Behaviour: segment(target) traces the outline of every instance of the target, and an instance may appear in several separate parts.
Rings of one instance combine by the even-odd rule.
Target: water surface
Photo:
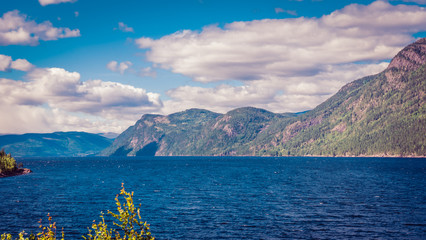
[[[44,158],[18,159],[34,172],[28,175],[0,179],[0,232],[16,233],[22,230],[37,232],[37,221],[50,213],[59,227],[64,227],[66,239],[80,239],[81,235],[86,233],[93,220],[99,220],[100,211],[115,210],[114,199],[123,181],[127,190],[135,192],[135,203],[141,203],[142,217],[150,224],[152,232],[156,239],[360,239],[426,239],[426,159],[374,158],[321,158],[295,157],[273,158],[245,157],[162,157],[106,158],[97,157],[93,158]]]

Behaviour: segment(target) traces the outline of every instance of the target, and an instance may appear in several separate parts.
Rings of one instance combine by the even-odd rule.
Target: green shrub
[[[126,239],[149,240],[154,239],[151,235],[149,228],[149,224],[141,221],[140,210],[140,205],[136,208],[133,201],[133,192],[129,193],[125,191],[123,184],[119,195],[118,194],[115,199],[118,213],[114,213],[108,210],[108,214],[109,214],[119,222],[117,224],[114,220],[113,224],[119,228],[117,229],[110,229],[105,222],[104,217],[102,212],[100,216],[102,220],[101,222],[92,224],[93,233],[92,235],[92,230],[89,229],[89,234],[85,237],[84,235],[83,238],[87,240],[108,239]],[[125,201],[121,203],[118,196],[122,196]]]
[[[52,218],[49,213],[48,216],[48,220],[49,224],[47,226],[43,226],[42,221],[42,219],[40,219],[39,224],[40,224],[39,228],[42,231],[36,234],[38,235],[30,234],[29,237],[24,237],[25,233],[24,231],[20,232],[18,236],[17,240],[55,240],[57,239],[56,234],[57,227],[55,222],[52,223]],[[5,233],[1,235],[1,240],[13,240],[13,238],[11,234],[7,234]],[[61,240],[64,240],[64,233],[62,229],[62,236]]]
[[[15,171],[17,168],[17,164],[15,160],[11,155],[12,154],[6,154],[3,148],[0,152],[0,173],[7,173]]]
[[[140,206],[135,208],[133,200],[133,192],[126,192],[122,183],[122,189],[115,199],[118,213],[114,213],[108,210],[108,214],[112,216],[117,222],[113,221],[113,225],[118,228],[109,228],[105,221],[104,215],[101,211],[101,221],[98,223],[94,222],[90,228],[88,228],[89,232],[86,236],[81,236],[87,240],[140,240],[154,240],[149,229],[149,223],[141,221],[140,210]],[[32,234],[28,237],[24,238],[25,233],[23,230],[18,236],[17,240],[56,240],[57,236],[56,232],[57,228],[55,222],[52,223],[52,217],[48,214],[49,223],[48,226],[43,226],[40,219],[40,226],[41,232],[37,233],[36,235]],[[1,240],[13,240],[12,235],[5,233],[1,235]],[[125,199],[123,203],[120,202],[120,196]],[[64,233],[62,229],[62,236],[61,240],[64,240]]]

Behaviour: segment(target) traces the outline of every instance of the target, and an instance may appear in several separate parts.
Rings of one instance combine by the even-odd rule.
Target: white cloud
[[[426,30],[426,9],[415,5],[392,5],[384,1],[377,1],[367,5],[352,4],[319,18],[269,19],[229,23],[222,28],[215,26],[207,26],[201,32],[185,30],[157,39],[143,37],[134,41],[140,48],[147,49],[146,58],[156,66],[190,77],[195,81],[207,83],[235,80],[244,85],[236,87],[223,84],[214,88],[191,87],[187,86],[168,91],[171,100],[166,102],[164,112],[189,107],[204,107],[224,111],[234,107],[252,105],[266,108],[272,111],[301,111],[314,107],[337,91],[346,83],[369,74],[377,73],[385,68],[386,62],[396,54],[400,49],[414,40],[413,34]],[[289,101],[303,98],[303,101]]]
[[[275,13],[278,13],[276,14],[280,13],[284,13],[285,12],[284,9],[280,8],[275,8]]]
[[[167,114],[191,108],[205,108],[210,110],[224,113],[235,108],[246,106],[252,106],[267,109],[274,112],[297,112],[312,109],[320,103],[326,100],[336,92],[345,84],[359,78],[380,72],[386,68],[388,64],[387,62],[373,64],[350,64],[335,66],[329,66],[322,72],[314,76],[296,76],[283,79],[279,78],[273,78],[246,82],[244,86],[233,86],[224,84],[211,88],[184,86],[169,90],[167,94],[171,99],[164,102],[164,107],[162,111]]]
[[[74,12],[75,17],[78,17],[79,16],[79,12],[77,11]]]
[[[122,22],[119,22],[118,25],[119,26],[118,29],[124,32],[134,32],[134,29],[132,27],[128,27],[127,25]]]
[[[34,21],[28,20],[26,15],[20,14],[18,10],[14,10],[3,14],[3,15],[0,19],[0,46],[13,45],[37,45],[40,40],[47,41],[52,40],[56,40],[62,38],[76,37],[80,36],[80,31],[77,29],[72,30],[68,28],[59,28],[53,27],[51,22],[47,21],[39,24]]]
[[[76,72],[69,72],[60,68],[48,68],[46,69],[37,69],[28,74],[27,78],[31,80],[31,89],[35,90],[34,98],[41,99],[51,106],[73,112],[98,113],[105,113],[108,111],[122,110],[124,114],[127,110],[133,113],[133,107],[137,110],[148,109],[156,109],[162,105],[158,94],[148,93],[143,89],[114,82],[106,82],[99,80],[91,80],[83,82],[80,81],[80,74]]]
[[[129,126],[134,124],[135,120],[114,120],[102,118],[94,118],[93,116],[86,114],[76,114],[58,109],[46,108],[38,106],[22,105],[10,105],[0,104],[0,111],[7,114],[8,117],[4,117],[0,119],[0,133],[11,134],[20,134],[32,132],[39,132],[37,133],[60,131],[82,131],[95,133],[106,132],[110,132],[121,133]]]
[[[12,61],[12,58],[9,56],[4,55],[0,54],[0,71],[7,71],[11,68],[10,67]]]
[[[147,59],[166,69],[192,77],[195,81],[208,82],[231,79],[244,81],[265,78],[271,75],[279,77],[285,77],[299,75],[314,75],[321,71],[326,65],[348,63],[360,61],[381,60],[391,58],[400,48],[413,40],[411,34],[426,29],[426,9],[416,6],[407,6],[403,5],[393,6],[385,2],[377,1],[367,6],[354,4],[319,18],[275,19],[269,19],[247,22],[236,22],[226,25],[224,29],[213,26],[205,27],[201,33],[188,30],[165,36],[157,40],[146,38],[137,39],[136,43],[142,48],[148,48]]]
[[[75,2],[78,0],[39,0],[39,3],[43,6],[49,5],[52,4],[56,4],[70,2]]]
[[[117,71],[118,62],[116,61],[110,61],[106,66],[109,70],[113,71]]]
[[[17,59],[11,63],[11,68],[14,69],[22,71],[27,71],[31,70],[34,66],[29,62],[25,59]]]
[[[33,69],[26,77],[27,81],[20,81],[5,79],[0,79],[0,109],[14,111],[10,116],[16,118],[15,125],[28,122],[28,115],[33,114],[34,120],[37,124],[31,122],[30,126],[40,125],[39,129],[35,127],[29,131],[60,130],[90,130],[90,132],[117,132],[117,129],[124,130],[145,112],[155,112],[163,106],[159,94],[148,92],[143,89],[114,82],[107,82],[99,80],[91,80],[83,82],[80,79],[80,74],[76,72],[69,72],[60,68]],[[0,118],[0,132],[14,132],[13,122],[5,118]]]
[[[141,68],[138,73],[137,75],[141,77],[151,77],[155,78],[157,75],[156,71],[153,70],[152,67],[147,67],[145,68]]]
[[[297,16],[297,12],[292,10],[285,10],[281,8],[275,8],[275,13],[277,14],[282,13],[286,13],[290,15]]]
[[[27,71],[31,70],[34,66],[25,59],[18,59],[14,61],[12,61],[12,57],[6,55],[0,54],[0,71],[9,71],[12,69],[23,71]]]
[[[118,71],[119,70],[121,74],[125,74],[123,73],[133,65],[130,61],[124,61],[126,62],[121,62],[118,67]]]
[[[116,61],[110,61],[106,66],[108,69],[114,72],[120,72],[120,74],[124,74],[124,72],[130,68],[133,64],[129,61],[126,61],[119,63]]]
[[[133,63],[129,61],[120,62],[120,63],[116,61],[110,61],[106,66],[108,69],[114,72],[120,72],[122,75],[127,71],[140,77],[151,77],[155,78],[157,75],[156,71],[151,67],[140,68],[139,70],[132,69]]]

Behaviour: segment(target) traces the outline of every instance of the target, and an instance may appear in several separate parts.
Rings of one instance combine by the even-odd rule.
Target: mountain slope
[[[301,114],[275,114],[262,109],[250,108],[240,108],[224,114],[213,113],[206,110],[194,109],[166,116],[154,115],[145,115],[133,126],[120,135],[109,148],[101,153],[105,155],[273,155],[284,156],[288,155],[359,156],[426,156],[426,103],[426,37],[402,49],[391,62],[386,70],[376,75],[365,77],[348,84],[332,97],[311,111]]]
[[[357,156],[362,155],[401,156],[418,155],[422,156],[426,155],[425,145],[426,123],[425,93],[426,89],[426,39],[421,39],[400,51],[386,70],[379,74],[363,78],[346,85],[335,95],[312,111],[306,114],[279,133],[276,141],[263,149],[266,153],[271,149],[281,155],[342,155]],[[270,147],[275,144],[279,147]]]
[[[205,125],[220,115],[206,110],[196,109],[190,109],[183,112],[172,114],[168,116],[156,115],[149,114],[143,115],[141,119],[137,121],[135,125],[130,127],[115,139],[111,146],[102,151],[101,155],[123,156],[127,155],[134,156],[158,155],[179,155],[190,154],[189,148],[181,148],[180,146],[194,145],[199,141],[200,133],[204,128]]]
[[[228,155],[252,155],[254,150],[250,150],[250,142],[256,138],[258,133],[264,130],[267,126],[269,121],[276,119],[290,118],[296,116],[295,114],[282,115],[273,113],[265,110],[249,107],[236,109],[225,114],[214,113],[206,110],[196,109],[190,109],[183,112],[172,114],[167,116],[146,114],[133,126],[129,127],[127,130],[117,137],[113,144],[100,154],[104,155],[121,156],[125,155],[132,156],[155,155]]]
[[[96,134],[81,132],[56,132],[54,133],[48,133],[44,134],[38,133],[31,133],[20,135],[0,135],[0,148],[4,148],[6,152],[10,153],[15,157],[35,157],[58,156],[84,156],[98,154],[103,149],[107,147],[112,143],[112,139],[109,139]]]
[[[259,134],[267,129],[272,121],[279,119],[292,118],[295,114],[280,115],[261,109],[250,107],[246,107],[233,110],[217,118],[208,124],[206,128],[202,131],[202,136],[199,141],[197,148],[194,148],[193,155],[255,155],[254,149],[252,147],[251,143]]]

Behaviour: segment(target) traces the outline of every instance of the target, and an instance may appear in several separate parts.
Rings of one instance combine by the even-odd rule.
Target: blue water
[[[142,157],[138,158],[66,158],[18,159],[34,172],[28,175],[0,179],[0,232],[16,233],[22,230],[37,232],[39,218],[43,218],[45,223],[48,212],[60,228],[64,227],[66,239],[80,239],[94,220],[99,220],[100,211],[115,210],[114,199],[124,181],[126,190],[135,192],[135,203],[141,203],[142,217],[150,224],[153,235],[158,239],[353,239],[426,239],[426,159],[370,158],[315,158],[299,157],[277,158],[233,157]]]

